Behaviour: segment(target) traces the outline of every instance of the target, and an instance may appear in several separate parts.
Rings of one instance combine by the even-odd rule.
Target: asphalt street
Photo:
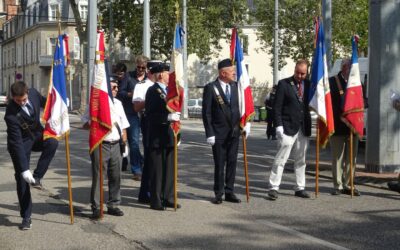
[[[0,249],[189,249],[399,249],[400,229],[400,194],[384,189],[385,183],[374,184],[361,182],[357,187],[363,196],[352,198],[346,195],[334,196],[329,195],[332,187],[329,163],[330,158],[329,149],[321,151],[321,162],[320,195],[311,199],[295,198],[293,188],[294,178],[290,160],[285,171],[279,198],[275,201],[266,200],[267,180],[276,151],[276,141],[266,140],[264,123],[253,124],[252,133],[248,140],[247,146],[251,197],[249,203],[245,202],[245,184],[243,170],[243,155],[240,147],[239,162],[236,183],[236,192],[243,201],[239,204],[224,202],[220,205],[214,205],[210,201],[213,197],[213,164],[211,148],[205,143],[204,129],[200,120],[183,120],[182,125],[182,143],[179,148],[179,202],[183,207],[176,212],[171,209],[164,211],[155,211],[137,202],[139,182],[132,180],[132,174],[123,171],[121,208],[125,214],[122,218],[106,215],[101,221],[94,221],[89,218],[91,212],[89,202],[91,180],[90,163],[88,152],[88,132],[81,129],[78,117],[71,115],[70,157],[72,173],[73,201],[75,216],[74,224],[70,225],[66,168],[65,143],[61,142],[55,157],[43,181],[45,190],[32,189],[33,201],[33,228],[28,231],[19,231],[18,226],[21,221],[19,213],[12,162],[6,148],[6,129],[4,121],[4,108],[0,108],[0,170]],[[313,192],[315,183],[314,170],[315,148],[311,143],[308,160],[307,190]],[[33,153],[31,159],[31,169],[35,167],[39,154]],[[358,162],[362,168],[364,152],[361,147]],[[107,200],[107,186],[105,182],[105,195]]]

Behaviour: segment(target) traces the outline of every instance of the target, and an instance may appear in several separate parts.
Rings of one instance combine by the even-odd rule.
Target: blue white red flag
[[[66,67],[65,53],[66,49],[64,46],[64,35],[59,35],[56,44],[50,79],[49,88],[48,94],[43,116],[44,122],[45,120],[44,139],[53,138],[59,139],[66,133],[70,130],[70,127],[68,111],[68,101],[66,89],[65,67]]]
[[[345,94],[343,112],[342,117],[342,121],[361,139],[364,134],[364,107],[363,92],[361,83],[359,67],[358,60],[358,36],[352,36],[352,62],[348,81]]]
[[[230,57],[233,63],[236,64],[237,78],[239,98],[239,107],[241,119],[240,120],[240,125],[242,129],[251,118],[254,114],[254,107],[251,87],[250,86],[250,79],[244,61],[243,52],[239,37],[238,36],[236,28],[232,28],[232,32],[230,50]]]
[[[310,99],[309,107],[317,113],[319,117],[318,122],[320,137],[319,142],[324,148],[329,138],[334,132],[334,122],[330,89],[329,84],[328,72],[323,29],[323,26],[319,19],[315,22],[317,38],[313,61],[311,79],[310,96],[309,101]]]
[[[105,50],[104,33],[101,29],[97,34],[97,38],[96,55],[90,92],[89,112],[90,116],[90,128],[89,141],[90,153],[99,146],[110,131],[111,131],[112,125],[110,106],[112,103],[112,97],[106,70],[105,61]]]
[[[184,32],[182,28],[179,24],[176,24],[174,36],[173,48],[172,50],[170,70],[167,98],[167,109],[171,112],[181,112],[184,97],[183,92],[184,81],[183,58],[183,46],[182,37]],[[179,133],[180,127],[180,121],[174,121],[176,122],[171,122],[171,126],[175,134]]]

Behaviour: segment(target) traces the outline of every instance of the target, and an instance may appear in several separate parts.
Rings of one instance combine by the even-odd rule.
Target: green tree
[[[227,28],[235,25],[239,25],[246,19],[247,9],[247,2],[242,0],[226,0],[222,1],[200,0],[187,0],[187,6],[188,26],[187,30],[188,38],[188,54],[195,53],[203,60],[208,60],[216,51],[212,49],[220,50],[219,40],[222,38],[227,38],[230,32]],[[172,46],[174,28],[176,21],[175,6],[176,0],[151,0],[150,5],[151,50],[152,58],[169,58]],[[134,5],[132,0],[116,0],[112,2],[114,31],[119,43],[129,47],[134,54],[142,54],[142,49],[143,9],[143,5]],[[104,27],[107,33],[109,26],[110,17],[109,13],[110,1],[103,1],[99,2],[99,9],[102,14]],[[182,1],[179,0],[180,7],[182,10]]]
[[[284,58],[289,58],[296,60],[300,58],[311,59],[313,54],[314,32],[314,26],[313,22],[314,18],[321,15],[321,8],[320,1],[298,0],[281,0],[279,3],[279,27],[280,31],[279,38],[279,67],[285,66]],[[332,50],[334,58],[340,57],[348,55],[351,50],[351,36],[354,34],[359,34],[361,38],[359,46],[360,50],[366,55],[368,46],[368,0],[334,0],[332,4]],[[255,0],[256,10],[252,13],[256,19],[260,24],[258,36],[260,40],[264,45],[264,49],[272,53],[273,49],[274,7],[274,0]]]

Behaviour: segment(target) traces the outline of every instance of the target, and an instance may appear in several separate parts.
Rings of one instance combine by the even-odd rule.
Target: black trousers
[[[148,149],[146,146],[145,139],[147,135],[146,123],[146,119],[144,115],[142,115],[141,118],[141,129],[142,135],[143,149],[144,147],[143,154],[144,162],[143,166],[141,182],[138,198],[139,200],[143,200],[144,201],[149,199],[150,185],[150,179],[148,158]]]
[[[164,147],[162,148],[150,148],[148,152],[148,159],[150,179],[150,205],[154,207],[163,206],[167,202],[173,203],[174,199],[173,192],[174,169],[173,168],[173,154],[174,150],[173,147]]]
[[[33,176],[40,179],[43,178],[48,169],[50,163],[54,156],[58,146],[58,140],[51,138],[43,141],[43,136],[41,133],[36,135],[34,139],[24,141],[24,147],[26,150],[26,157],[29,163],[30,161],[31,151],[38,152],[42,152],[40,157],[36,168],[34,171]],[[21,173],[21,166],[17,166],[17,155],[14,151],[9,151],[10,155],[12,159],[15,171],[15,178],[17,186],[17,192],[20,208],[20,213],[21,217],[26,218],[30,218],[32,211],[32,202],[29,184],[22,178]]]
[[[239,142],[239,137],[233,137],[227,139],[223,141],[216,140],[216,141],[212,148],[215,167],[214,176],[214,191],[215,195],[221,197],[225,192],[225,194],[234,192],[234,185],[236,173],[237,158]],[[226,166],[225,176],[224,174],[225,166]]]

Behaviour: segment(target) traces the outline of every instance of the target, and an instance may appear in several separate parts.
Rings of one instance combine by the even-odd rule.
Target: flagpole
[[[102,143],[100,143],[98,147],[99,147],[99,175],[100,175],[99,179],[100,183],[99,182],[100,192],[100,218],[103,218],[104,211],[103,210],[104,197],[103,188],[103,172],[102,147]]]
[[[242,133],[243,148],[244,166],[245,179],[246,191],[246,199],[248,204],[249,202],[250,195],[249,192],[249,185],[248,170],[247,153],[247,149],[246,138],[245,133]]]
[[[316,157],[315,174],[315,197],[318,197],[319,193],[319,165],[320,143],[319,144],[320,138],[320,131],[319,126],[320,120],[318,117],[317,123],[316,144]]]
[[[72,189],[71,170],[70,163],[70,159],[69,140],[69,133],[68,131],[65,135],[66,151],[67,170],[68,182],[69,203],[70,214],[70,218],[71,224],[74,224],[74,213],[73,208]]]
[[[177,145],[177,135],[178,134],[174,133],[174,209],[176,212],[177,208],[177,198],[178,200],[177,193],[177,180],[178,166],[178,162]]]
[[[351,198],[353,198],[354,194],[354,184],[353,167],[354,167],[353,164],[353,132],[351,129],[350,134],[350,152],[350,173],[351,191]]]

